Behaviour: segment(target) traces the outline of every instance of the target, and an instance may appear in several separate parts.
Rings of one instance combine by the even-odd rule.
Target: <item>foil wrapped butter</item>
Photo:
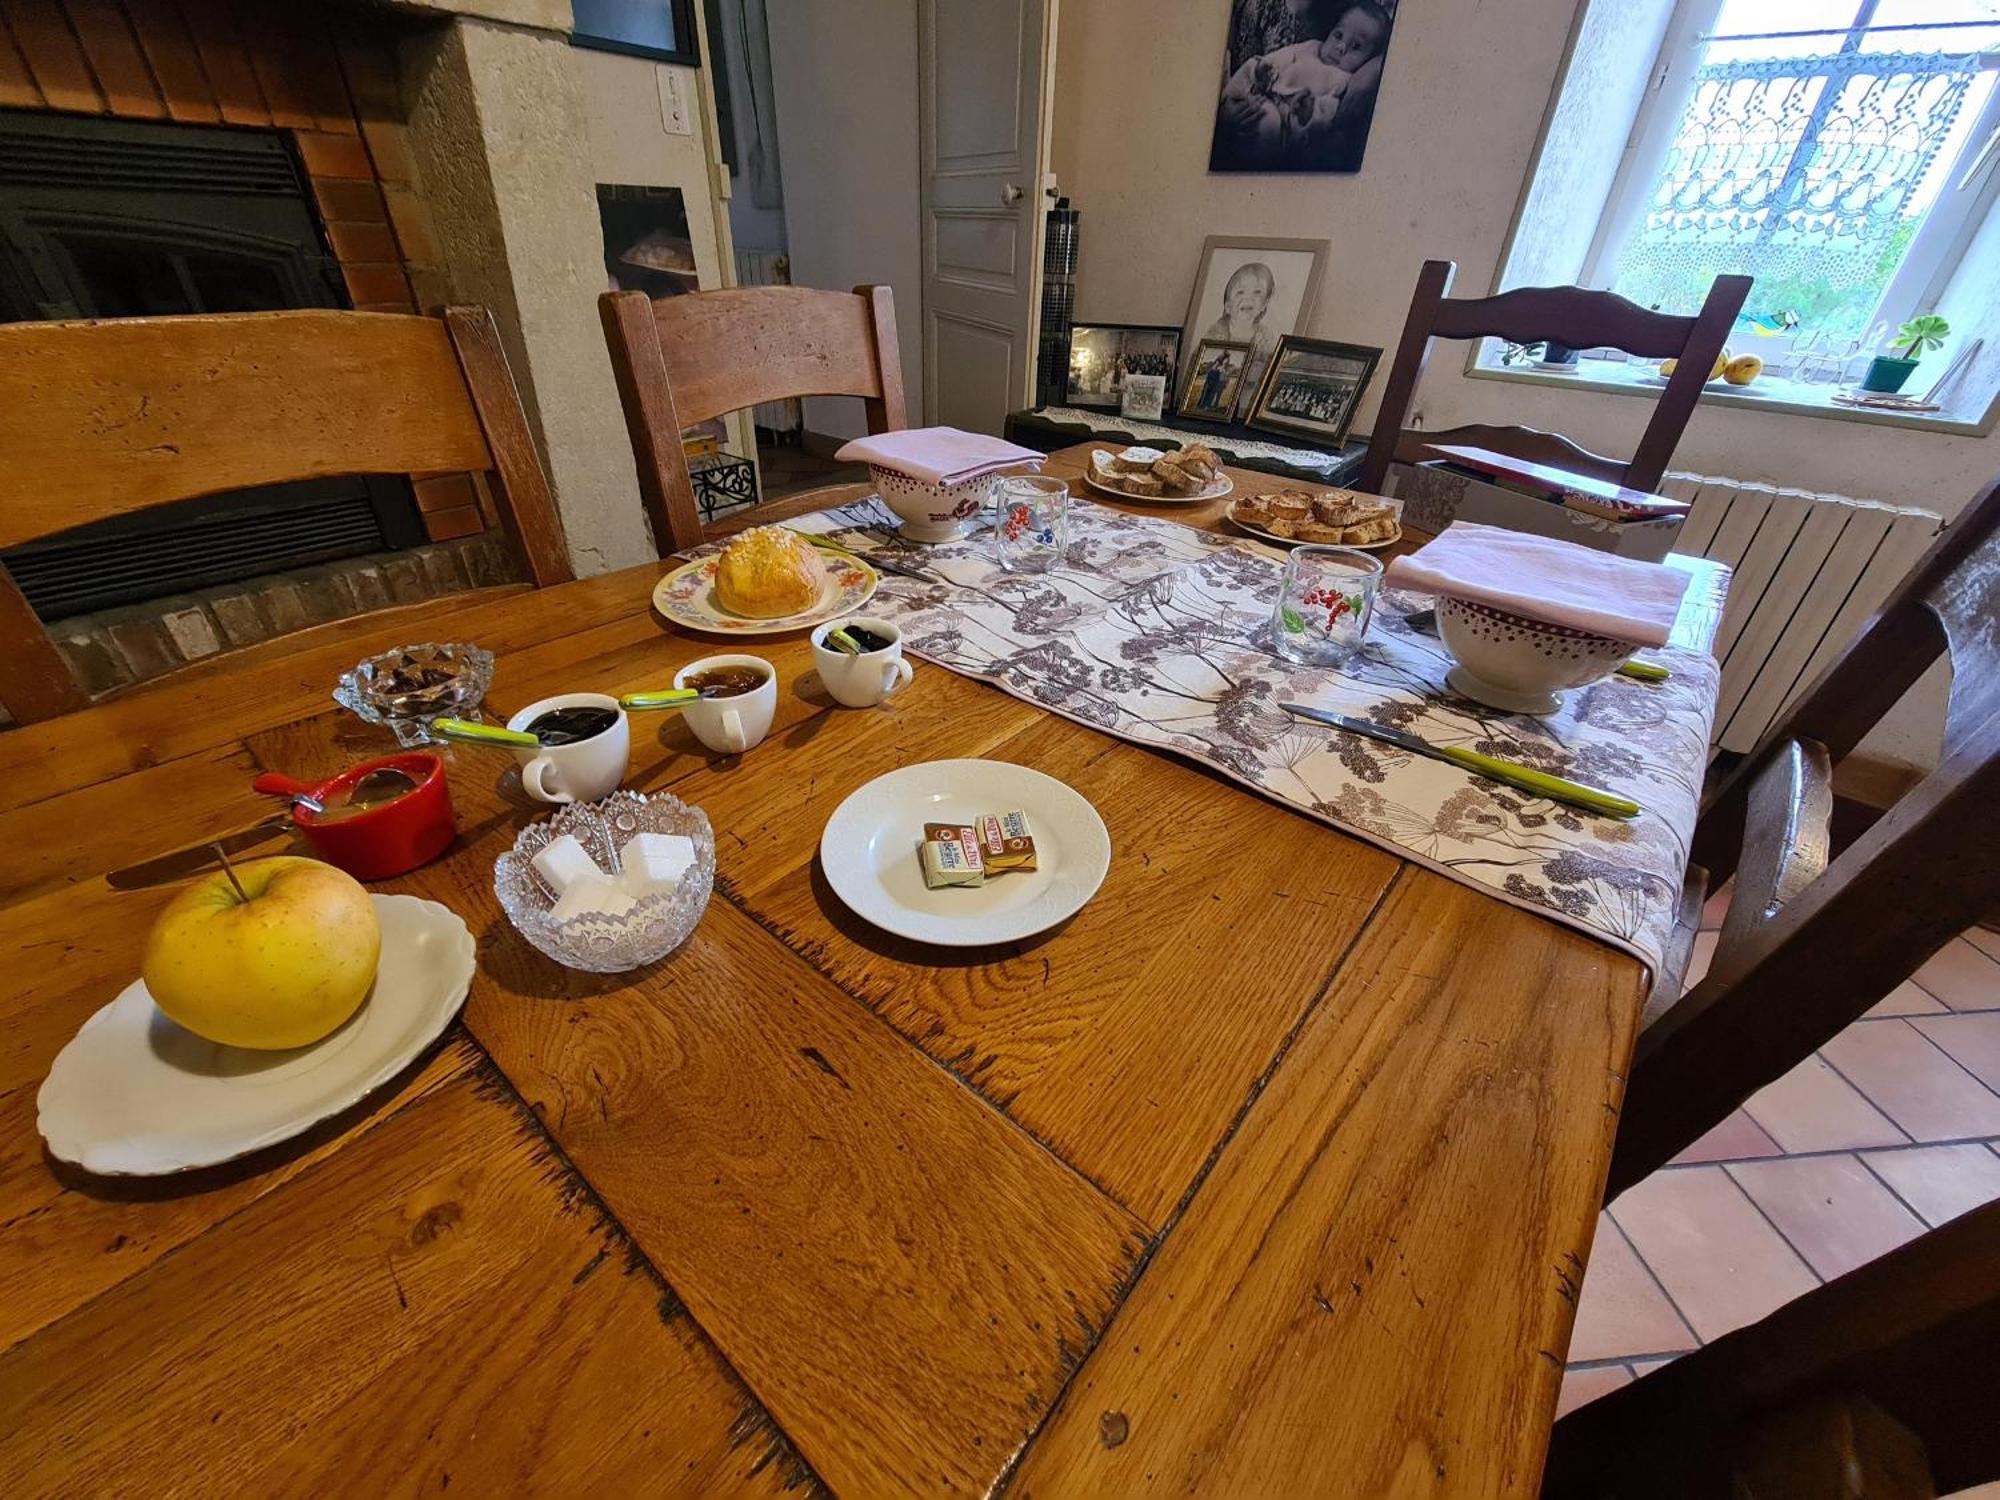
[[[986,873],[978,837],[971,826],[928,822],[924,827],[921,855],[926,886],[932,889],[949,886],[984,884]]]
[[[986,814],[976,824],[985,871],[989,876],[1015,870],[1033,871],[1037,868],[1035,845],[1024,813],[1017,810],[998,815]]]

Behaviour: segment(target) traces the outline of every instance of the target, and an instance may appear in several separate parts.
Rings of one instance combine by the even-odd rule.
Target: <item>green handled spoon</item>
[[[493,747],[539,749],[543,743],[535,734],[453,718],[435,718],[428,722],[430,731],[439,738],[456,742]]]
[[[648,691],[622,695],[618,700],[620,707],[628,711],[651,711],[679,708],[699,699],[701,695],[697,689],[686,688]]]

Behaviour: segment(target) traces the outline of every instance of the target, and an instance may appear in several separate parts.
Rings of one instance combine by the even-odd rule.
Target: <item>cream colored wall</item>
[[[1084,0],[1061,8],[1054,152],[1059,182],[1083,213],[1077,316],[1108,321],[1181,322],[1203,238],[1212,233],[1328,237],[1334,251],[1309,334],[1392,348],[1421,262],[1430,256],[1457,260],[1459,289],[1482,294],[1491,287],[1559,68],[1577,0],[1411,0],[1395,31],[1364,166],[1355,176],[1208,174],[1206,163],[1228,11],[1219,0]],[[2000,466],[2000,445],[1985,437],[1943,435],[1791,415],[1703,407],[1694,416],[1674,462],[1681,468],[1929,506],[1953,515]],[[1419,409],[1429,426],[1487,419],[1555,428],[1601,451],[1631,451],[1649,408],[1628,397],[1467,379],[1452,347],[1435,354],[1419,392]],[[1356,425],[1365,432],[1374,414],[1369,399]]]

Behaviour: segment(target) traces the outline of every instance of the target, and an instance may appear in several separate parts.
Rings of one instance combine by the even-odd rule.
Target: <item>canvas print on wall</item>
[[[1232,0],[1222,80],[1211,148],[1211,172],[1356,172],[1361,166],[1399,0]]]
[[[1190,362],[1190,374],[1179,408],[1181,415],[1216,421],[1230,421],[1243,385],[1252,346],[1246,343],[1204,339],[1198,342],[1195,355]]]
[[[1171,386],[1177,372],[1182,333],[1172,326],[1095,324],[1077,323],[1071,333],[1066,404],[1077,407],[1119,410],[1122,404],[1125,379],[1131,375],[1160,376]]]
[[[1245,399],[1254,392],[1281,336],[1302,331],[1311,313],[1331,242],[1299,238],[1210,236],[1205,240],[1180,344],[1191,349],[1197,339],[1247,343],[1251,347],[1241,393]]]
[[[1321,447],[1338,448],[1345,440],[1357,406],[1382,353],[1381,349],[1287,336],[1283,339],[1255,396],[1248,419],[1249,426],[1291,436],[1305,437]]]

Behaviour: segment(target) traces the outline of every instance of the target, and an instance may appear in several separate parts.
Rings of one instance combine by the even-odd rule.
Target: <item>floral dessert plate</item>
[[[878,573],[859,557],[829,550],[823,553],[831,578],[814,609],[779,618],[753,618],[735,614],[724,608],[716,596],[714,580],[720,554],[688,562],[663,577],[653,590],[652,604],[667,620],[697,631],[742,636],[767,636],[789,633],[852,613],[872,597],[879,583]]]
[[[474,968],[474,941],[463,920],[440,904],[411,896],[373,893],[382,939],[376,982],[359,1011],[330,1036],[307,1047],[278,1051],[244,1049],[210,1042],[182,1028],[160,1011],[140,979],[92,1016],[59,1054],[38,1094],[38,1127],[52,1155],[99,1175],[153,1176],[223,1163],[290,1138],[365,1098],[416,1059],[450,1024],[466,997]]]
[[[858,915],[894,935],[942,946],[980,946],[1020,940],[1064,921],[1091,900],[1108,870],[1112,845],[1103,821],[1086,798],[1058,780],[1017,764],[979,759],[957,759],[909,765],[870,780],[844,800],[828,820],[820,844],[821,865],[832,890]],[[983,884],[927,888],[920,852],[926,822],[972,822],[985,813],[999,814],[1024,812],[1034,843],[1038,868],[990,875]]]
[[[1186,505],[1208,502],[1230,494],[1233,489],[1233,482],[1227,474],[1220,474],[1201,489],[1191,494],[1172,494],[1144,495],[1134,494],[1100,481],[1087,470],[1082,476],[1086,484],[1099,492],[1124,501],[1146,504],[1173,505]]]

